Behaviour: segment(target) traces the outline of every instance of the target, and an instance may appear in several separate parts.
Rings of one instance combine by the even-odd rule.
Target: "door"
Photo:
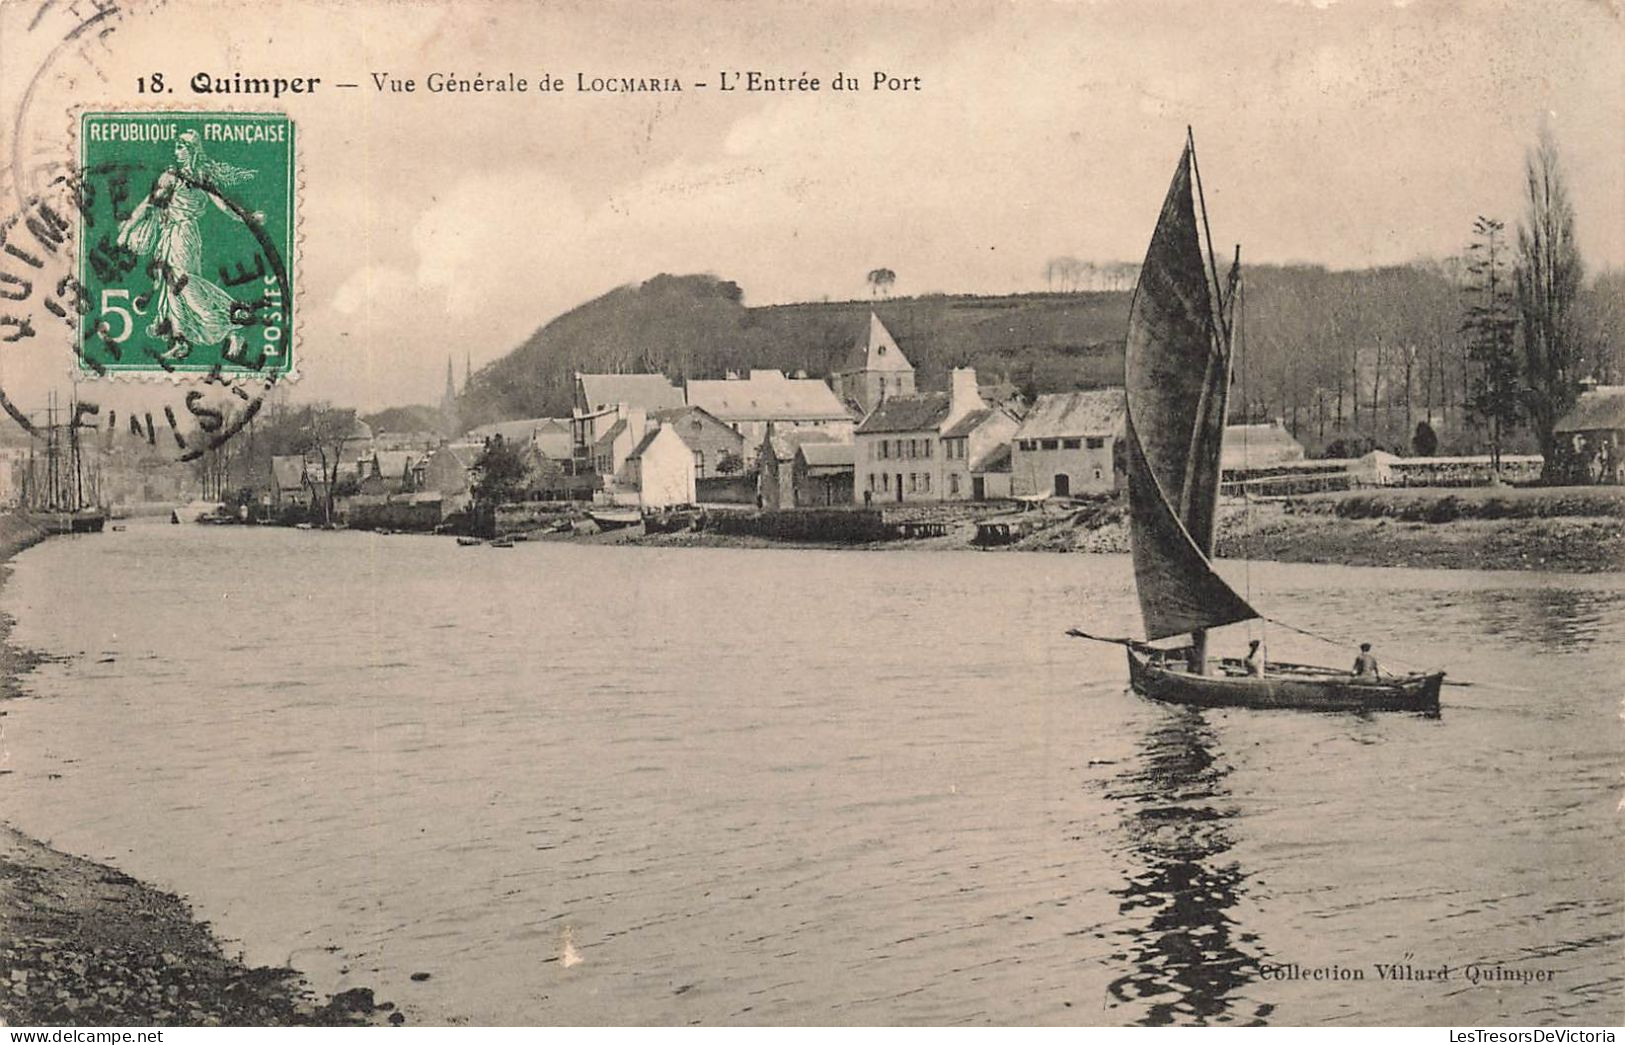
[[[972,496],[974,501],[981,501],[985,499],[985,481],[983,477],[972,477]]]
[[[1059,473],[1054,476],[1053,489],[1054,495],[1058,497],[1066,497],[1070,496],[1070,478],[1068,474],[1063,473]]]
[[[903,477],[902,473],[895,473],[896,501],[900,503],[904,500]]]

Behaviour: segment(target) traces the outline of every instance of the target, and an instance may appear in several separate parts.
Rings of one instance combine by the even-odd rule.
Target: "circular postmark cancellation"
[[[180,461],[193,460],[219,447],[254,419],[269,388],[295,374],[294,257],[297,230],[295,124],[286,114],[176,111],[84,112],[77,118],[78,163],[68,164],[0,224],[0,349],[38,336],[55,319],[68,329],[74,390],[70,426],[119,432],[119,414],[101,408],[80,384],[86,380],[129,378],[170,385],[169,400],[154,410],[127,410],[123,420],[131,433],[154,447],[170,443]],[[41,434],[29,415],[0,388],[0,407],[31,434]]]

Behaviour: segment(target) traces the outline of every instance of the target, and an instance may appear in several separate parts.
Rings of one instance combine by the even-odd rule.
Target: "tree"
[[[1554,426],[1573,405],[1578,396],[1579,339],[1573,310],[1583,276],[1583,265],[1574,237],[1574,216],[1561,169],[1557,148],[1549,128],[1543,128],[1537,147],[1526,156],[1526,214],[1518,229],[1518,260],[1515,273],[1517,310],[1522,320],[1525,373],[1524,406],[1538,440],[1548,477],[1553,476]]]
[[[309,459],[313,457],[320,467],[322,490],[312,492],[320,498],[325,526],[333,526],[335,497],[339,495],[339,469],[344,446],[362,436],[355,409],[337,408],[323,403],[304,409],[300,418],[299,435],[293,450]]]
[[[716,470],[719,475],[732,475],[740,473],[744,467],[743,459],[737,454],[730,452],[724,452],[716,464]]]
[[[1474,223],[1474,240],[1468,249],[1468,303],[1461,326],[1470,360],[1475,364],[1468,407],[1489,424],[1492,467],[1499,472],[1502,439],[1507,429],[1516,423],[1520,415],[1519,371],[1515,340],[1517,320],[1509,290],[1503,222],[1481,216]]]
[[[517,500],[528,479],[528,472],[524,458],[517,447],[497,435],[487,440],[483,450],[470,469],[472,481],[471,490],[476,505],[494,512],[495,506]]]
[[[870,285],[872,297],[883,290],[888,297],[896,280],[896,273],[888,268],[877,268],[867,273],[867,281]]]
[[[1415,455],[1421,457],[1432,457],[1438,449],[1438,437],[1432,426],[1426,421],[1418,421],[1411,442],[1412,450]]]

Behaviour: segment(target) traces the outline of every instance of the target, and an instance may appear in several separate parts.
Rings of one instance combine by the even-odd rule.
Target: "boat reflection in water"
[[[1228,832],[1235,814],[1223,784],[1230,769],[1210,751],[1214,738],[1200,710],[1174,709],[1144,738],[1139,764],[1119,775],[1108,794],[1125,808],[1128,852],[1144,864],[1137,872],[1129,872],[1127,887],[1113,892],[1121,899],[1119,911],[1133,926],[1122,931],[1133,942],[1113,959],[1128,963],[1130,971],[1108,984],[1114,1002],[1143,1010],[1134,1023],[1149,1025],[1233,1023],[1253,1025],[1264,1024],[1275,1006],[1242,996],[1243,988],[1257,981],[1259,959],[1254,936],[1237,928],[1230,914],[1246,885],[1247,875],[1226,855],[1234,844]]]

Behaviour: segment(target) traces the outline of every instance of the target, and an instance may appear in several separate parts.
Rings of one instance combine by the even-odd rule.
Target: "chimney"
[[[952,370],[951,379],[950,421],[956,420],[975,410],[983,409],[987,406],[979,394],[975,368],[959,367]]]

